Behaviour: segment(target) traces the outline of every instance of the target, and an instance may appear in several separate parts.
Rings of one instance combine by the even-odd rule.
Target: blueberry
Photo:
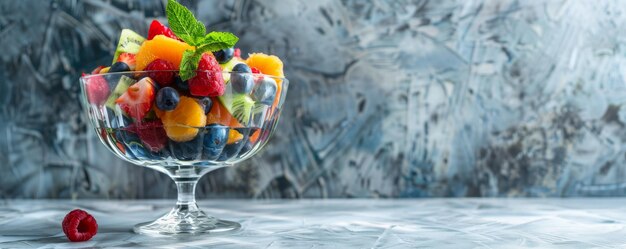
[[[272,105],[275,99],[277,90],[277,86],[275,80],[271,78],[267,77],[263,77],[259,83],[255,86],[252,95],[253,99],[259,103],[267,105]]]
[[[168,87],[164,87],[158,91],[156,98],[156,104],[158,108],[164,111],[169,111],[174,110],[177,106],[180,100],[179,94],[178,93],[174,88]]]
[[[240,150],[238,154],[240,156],[241,156],[246,153],[250,151],[253,147],[251,142],[247,141]]]
[[[202,136],[198,135],[193,140],[185,142],[171,142],[173,157],[179,160],[184,161],[188,161],[197,160],[201,156],[202,152],[203,143]]]
[[[237,93],[247,94],[251,92],[253,87],[254,87],[254,81],[252,75],[248,73],[231,73],[230,83],[232,86],[233,91]]]
[[[203,97],[205,98],[200,99],[200,102],[204,108],[204,111],[205,115],[209,113],[213,105],[213,101],[208,97]]]
[[[226,48],[228,49],[224,49],[217,51],[213,52],[213,54],[216,59],[219,63],[225,63],[231,60],[234,54],[234,48]]]
[[[252,72],[249,66],[243,63],[238,63],[240,64],[237,64],[233,67],[232,72],[253,73]]]
[[[175,79],[175,84],[178,89],[179,90],[184,92],[188,92],[189,90],[189,88],[188,81],[184,81],[178,76],[176,76]]]
[[[212,124],[206,127],[205,132],[203,143],[203,159],[212,160],[217,159],[224,148],[228,139],[228,135],[231,128],[217,124]]]
[[[108,72],[110,73],[119,72],[124,72],[131,71],[129,65],[123,62],[115,62],[110,68]]]
[[[123,128],[131,124],[133,120],[120,113],[119,114],[117,113],[113,110],[107,107],[106,110],[107,119],[109,123],[110,127],[109,128],[117,129],[119,128]]]

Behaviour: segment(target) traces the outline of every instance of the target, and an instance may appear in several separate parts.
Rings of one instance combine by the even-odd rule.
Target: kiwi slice
[[[115,53],[112,64],[116,62],[118,57],[121,53],[129,53],[136,54],[139,50],[142,44],[146,39],[140,35],[129,29],[123,29],[120,35],[120,37]]]
[[[108,98],[105,104],[108,108],[115,109],[116,102],[115,101],[125,92],[126,92],[129,87],[137,81],[133,79],[124,75],[122,75],[118,83],[113,91]]]
[[[232,95],[225,95],[218,97],[223,106],[230,112],[233,117],[237,119],[240,123],[244,125],[248,125],[255,103],[248,95],[244,94],[234,94]]]

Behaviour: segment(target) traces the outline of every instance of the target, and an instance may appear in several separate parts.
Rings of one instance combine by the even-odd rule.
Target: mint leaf
[[[223,49],[232,47],[237,43],[238,39],[238,37],[231,33],[227,32],[217,32],[213,31],[203,37],[202,41],[202,45],[222,46],[221,47],[210,51],[215,51]]]
[[[184,51],[180,66],[179,74],[181,79],[184,81],[194,77],[200,60],[202,56],[202,53],[198,53],[198,50],[194,51],[190,50],[185,50],[187,51]]]
[[[195,18],[192,12],[185,7],[174,0],[169,0],[166,7],[166,11],[168,22],[170,26],[175,35],[180,38],[187,43],[194,46],[197,45],[196,41],[196,37],[204,36],[206,32],[205,26]]]

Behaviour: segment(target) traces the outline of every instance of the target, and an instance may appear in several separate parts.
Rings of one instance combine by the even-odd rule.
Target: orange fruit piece
[[[195,138],[199,131],[199,127],[204,127],[206,123],[206,117],[204,114],[204,109],[194,98],[183,96],[181,96],[179,104],[174,110],[162,113],[161,116],[167,136],[171,139],[177,142],[182,142],[189,141]]]
[[[249,140],[250,140],[251,143],[256,143],[258,140],[260,136],[260,131],[262,130],[258,129],[257,130],[256,129],[252,135],[251,135]]]
[[[229,111],[222,105],[218,98],[211,98],[213,105],[210,111],[206,117],[206,125],[213,124],[218,124],[231,127],[244,127],[237,119],[233,117]]]
[[[283,63],[277,56],[264,54],[265,53],[251,53],[246,61],[247,65],[252,68],[253,67],[259,70],[263,74],[279,77],[275,78],[277,85],[276,97],[272,106],[276,107],[279,101],[281,95],[282,85],[282,80],[277,78],[284,78]]]
[[[237,130],[231,129],[230,129],[228,137],[227,144],[230,144],[235,143],[243,139],[243,135],[239,132]]]
[[[171,62],[178,70],[182,59],[183,53],[186,50],[195,50],[194,47],[183,42],[161,35],[157,35],[151,40],[144,41],[135,57],[136,65],[135,70],[140,71],[144,69],[147,65],[156,59],[162,59]]]

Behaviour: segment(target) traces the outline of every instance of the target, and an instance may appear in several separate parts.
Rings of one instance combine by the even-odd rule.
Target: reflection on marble
[[[240,46],[245,52],[268,51],[285,59],[286,73],[292,82],[278,131],[264,151],[239,167],[218,170],[202,180],[198,196],[276,198],[324,197],[532,196],[602,196],[626,194],[626,128],[626,76],[626,31],[626,5],[620,0],[590,1],[540,0],[362,1],[358,0],[284,1],[276,0],[216,1],[182,0],[212,29],[231,31],[241,36]],[[0,56],[0,169],[0,197],[51,198],[100,197],[105,198],[171,198],[175,192],[171,181],[153,171],[131,166],[109,154],[87,127],[78,104],[78,75],[98,65],[109,63],[119,29],[126,27],[145,34],[151,18],[163,19],[163,1],[29,0],[21,1],[0,1],[0,40],[4,48]]]
[[[362,199],[278,201],[220,200],[205,201],[201,203],[207,212],[216,216],[242,222],[244,228],[235,234],[173,238],[156,238],[132,234],[130,230],[134,224],[155,218],[169,209],[174,201],[26,201],[22,200],[8,201],[0,207],[0,248],[90,248],[109,247],[132,248],[144,247],[149,248],[204,248],[208,247],[229,248],[595,248],[626,247],[626,199],[607,198],[603,199],[431,199],[409,200],[366,200]],[[79,243],[68,242],[62,232],[60,224],[64,215],[74,208],[82,208],[93,214],[99,224],[99,233],[90,241]]]

